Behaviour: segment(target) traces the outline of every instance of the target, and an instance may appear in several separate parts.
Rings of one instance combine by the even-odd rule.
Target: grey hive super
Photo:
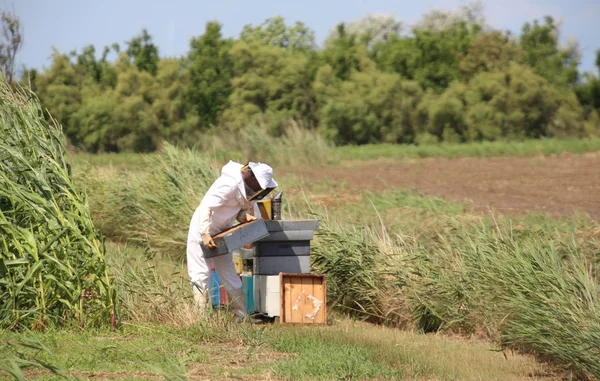
[[[236,249],[238,249],[248,244],[252,243],[261,238],[267,237],[269,234],[265,221],[261,219],[258,219],[251,222],[238,225],[212,237],[217,247],[215,249],[209,250],[202,245],[201,246],[206,258],[210,258],[226,254]]]
[[[269,220],[265,222],[267,230],[269,234],[254,243],[253,275],[277,275],[281,272],[286,273],[310,273],[310,243],[314,235],[314,231],[318,229],[319,220]]]

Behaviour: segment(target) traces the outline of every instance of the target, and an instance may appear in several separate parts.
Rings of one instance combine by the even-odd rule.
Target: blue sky
[[[417,21],[423,13],[433,9],[454,9],[465,3],[458,0],[426,0],[422,1],[378,0],[319,0],[285,1],[261,0],[247,1],[237,0],[197,1],[171,0],[167,1],[143,0],[0,0],[1,9],[13,9],[24,25],[25,43],[17,58],[18,64],[39,69],[50,66],[49,58],[53,45],[61,52],[68,52],[93,43],[100,52],[104,46],[117,42],[121,44],[138,34],[145,27],[150,32],[159,48],[161,56],[181,56],[187,52],[190,39],[203,33],[206,21],[217,20],[223,25],[223,34],[228,37],[238,35],[245,24],[257,24],[272,16],[282,15],[287,22],[302,21],[314,30],[319,44],[338,22],[356,20],[369,13],[393,13],[408,25]],[[600,0],[485,0],[485,15],[493,27],[518,33],[524,22],[539,19],[548,14],[562,21],[562,37],[576,37],[583,53],[582,70],[595,70],[594,63],[595,51],[600,48]]]

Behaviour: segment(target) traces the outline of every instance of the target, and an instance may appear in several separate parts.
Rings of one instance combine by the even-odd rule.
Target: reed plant
[[[75,188],[66,158],[65,143],[60,126],[53,122],[47,122],[37,99],[33,93],[13,89],[1,78],[0,83],[0,327],[16,329],[23,327],[42,329],[49,325],[58,325],[75,321],[82,326],[115,324],[115,290],[106,269],[104,244],[92,221],[85,195]]]
[[[103,168],[92,170],[79,171],[78,181],[89,193],[95,195],[91,202],[95,220],[109,238],[116,241],[129,242],[148,250],[149,254],[169,255],[178,261],[184,257],[190,220],[203,195],[219,175],[219,167],[207,156],[189,149],[180,149],[167,143],[160,153],[145,156],[143,165],[147,170],[133,172],[117,168]]]
[[[413,313],[419,327],[427,331],[451,331],[488,336],[503,347],[520,350],[574,372],[583,378],[600,376],[600,296],[598,283],[587,257],[575,241],[556,241],[551,234],[515,232],[507,227],[478,225],[472,226],[454,223],[451,230],[439,237],[439,243],[435,249],[427,251],[414,251],[420,259],[419,276],[411,280],[409,297],[413,306]]]
[[[304,128],[294,122],[290,122],[280,137],[272,137],[264,127],[251,125],[237,131],[217,131],[204,134],[195,146],[197,150],[220,162],[232,159],[242,162],[255,161],[265,162],[274,167],[299,166],[323,166],[339,162],[338,157],[334,144],[326,140],[314,130]]]

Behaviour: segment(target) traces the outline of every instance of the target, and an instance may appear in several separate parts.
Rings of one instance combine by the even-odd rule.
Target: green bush
[[[104,244],[93,224],[86,199],[74,186],[66,159],[65,142],[59,125],[45,122],[41,107],[33,94],[12,91],[2,78],[0,85],[0,184],[0,327],[18,328],[25,327],[42,329],[50,325],[62,325],[76,322],[82,326],[95,326],[115,323],[115,290],[106,270]]]

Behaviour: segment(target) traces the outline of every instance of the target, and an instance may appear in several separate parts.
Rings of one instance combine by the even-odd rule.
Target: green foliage
[[[424,89],[432,89],[440,93],[449,86],[452,81],[459,79],[460,75],[460,58],[467,52],[474,37],[480,29],[476,27],[467,27],[464,23],[438,31],[415,29],[413,37],[393,37],[387,41],[376,45],[372,54],[378,65],[382,70],[395,72],[407,78],[416,80]]]
[[[76,148],[91,152],[148,152],[159,150],[162,141],[189,147],[202,145],[202,134],[236,133],[248,126],[259,126],[275,137],[284,135],[291,124],[315,131],[335,144],[414,143],[422,145],[506,139],[511,140],[546,137],[585,137],[600,134],[598,78],[592,75],[580,76],[577,70],[579,52],[576,44],[558,46],[558,27],[550,17],[543,23],[525,24],[521,35],[514,38],[489,26],[483,16],[480,3],[466,4],[456,11],[431,11],[407,34],[401,34],[402,22],[390,15],[371,15],[354,22],[340,23],[330,34],[321,48],[316,47],[314,34],[302,21],[288,25],[282,17],[272,17],[257,25],[245,25],[238,38],[223,38],[220,24],[215,21],[207,22],[204,34],[192,39],[187,55],[181,59],[159,59],[157,47],[146,29],[126,43],[128,48],[121,52],[117,44],[103,48],[99,59],[95,47],[87,46],[79,53],[64,54],[54,51],[51,67],[43,72],[27,71],[23,81],[37,92],[44,106],[62,125],[71,144]]]
[[[283,48],[269,46],[256,43],[248,45],[240,41],[231,49],[230,53],[235,63],[235,71],[240,74],[232,80],[233,90],[230,99],[230,106],[224,113],[221,122],[227,129],[238,130],[249,124],[264,125],[271,134],[275,136],[281,135],[290,120],[309,123],[313,114],[314,102],[311,90],[307,56],[296,54],[287,54]]]
[[[498,31],[483,33],[477,35],[472,42],[461,59],[459,66],[462,73],[462,78],[467,81],[481,72],[487,72],[504,71],[508,69],[511,63],[517,63],[522,64],[524,60],[524,52],[518,44],[507,35],[503,34]]]
[[[159,59],[158,48],[152,41],[152,38],[145,28],[140,35],[135,37],[127,42],[128,47],[126,51],[128,56],[139,70],[148,72],[155,76],[158,69],[158,63]]]
[[[580,374],[600,376],[600,367],[597,360],[600,355],[599,347],[594,343],[600,342],[600,318],[598,310],[598,280],[594,278],[586,259],[576,243],[557,243],[551,232],[537,231],[515,231],[483,226],[475,227],[453,222],[451,230],[440,236],[440,245],[432,252],[423,252],[421,274],[424,284],[417,288],[414,298],[418,306],[415,311],[422,327],[429,329],[452,329],[473,332],[481,324],[506,347],[533,353]]]
[[[481,73],[475,76],[467,85],[456,82],[440,96],[427,98],[428,104],[421,105],[427,113],[426,132],[437,137],[439,141],[456,142],[491,140],[506,138],[517,140],[526,138],[586,136],[593,132],[595,126],[584,119],[582,110],[574,94],[559,90],[523,66],[513,64],[504,72]]]
[[[422,89],[413,81],[404,81],[396,74],[383,73],[372,68],[352,73],[348,81],[341,81],[335,77],[332,68],[326,65],[318,71],[314,86],[317,99],[320,105],[319,119],[321,123],[319,127],[325,137],[329,138],[337,144],[360,144],[380,142],[398,143],[403,142],[408,143],[412,142],[418,129],[418,118],[416,110],[422,96]],[[365,59],[367,65],[369,60]]]
[[[585,73],[583,81],[577,84],[575,88],[575,92],[580,102],[588,114],[592,114],[598,115],[600,111],[600,49],[596,53],[596,59],[597,75],[590,73]]]
[[[585,125],[580,106],[572,93],[566,93],[552,87],[546,81],[532,73],[522,66],[512,65],[505,73],[483,73],[477,76],[471,81],[466,97],[469,108],[467,115],[469,120],[471,136],[479,140],[493,140],[497,137],[508,137],[515,138],[564,137],[568,135],[582,136],[586,134]]]
[[[346,33],[344,24],[339,24],[337,27],[337,38],[327,44],[321,53],[322,60],[333,69],[335,76],[341,80],[348,80],[352,72],[356,71],[360,69],[360,60],[359,51],[360,47],[357,41],[357,36],[355,35]]]
[[[372,322],[404,323],[401,309],[397,310],[398,300],[394,299],[397,288],[402,287],[408,270],[402,267],[401,253],[380,244],[377,235],[367,229],[353,228],[349,229],[328,221],[322,221],[316,236],[311,256],[311,265],[317,273],[327,274],[327,291],[328,301],[337,309]]]
[[[284,48],[293,52],[314,50],[316,47],[314,32],[303,23],[298,21],[292,26],[287,26],[284,19],[279,16],[266,19],[262,24],[255,27],[246,24],[240,34],[240,40],[250,45],[254,42],[270,46]]]
[[[520,45],[525,53],[525,60],[535,73],[543,77],[551,83],[563,86],[573,85],[577,81],[578,74],[577,70],[578,62],[577,52],[566,49],[561,49],[558,44],[559,34],[558,27],[550,16],[544,17],[544,24],[540,25],[536,19],[532,25],[527,23],[523,26],[520,38]]]
[[[12,92],[3,78],[0,87],[0,105],[2,117],[0,130],[0,327],[18,329],[25,327],[43,329],[50,326],[76,322],[82,326],[108,326],[115,317],[115,296],[112,282],[107,273],[104,258],[104,245],[92,222],[85,196],[74,188],[66,156],[64,139],[60,127],[45,121],[39,103],[33,94]]]
[[[216,22],[208,22],[204,35],[197,38],[192,38],[188,55],[189,85],[185,87],[186,95],[186,100],[195,113],[201,127],[205,129],[216,124],[221,114],[228,106],[228,98],[232,91],[231,79],[233,78],[233,60],[229,52],[233,41],[229,39],[223,39],[221,35],[221,25]]]

